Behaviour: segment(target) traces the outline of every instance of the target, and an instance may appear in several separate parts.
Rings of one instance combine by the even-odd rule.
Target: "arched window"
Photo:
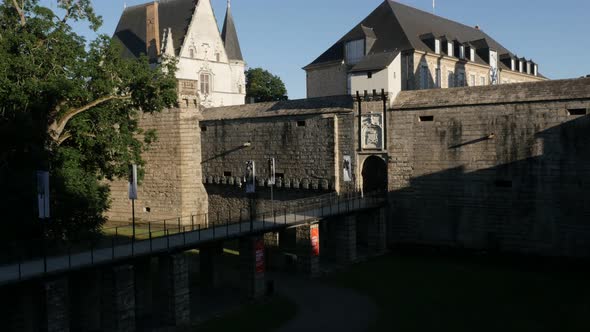
[[[194,58],[195,56],[194,51],[195,50],[191,48],[190,50],[189,48],[189,54],[190,58]]]

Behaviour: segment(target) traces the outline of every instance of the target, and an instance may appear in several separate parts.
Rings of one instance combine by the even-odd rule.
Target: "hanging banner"
[[[489,60],[490,64],[490,85],[495,85],[499,84],[499,79],[498,58],[498,53],[495,51],[490,50]]]
[[[138,197],[137,193],[138,189],[137,182],[137,165],[130,165],[129,168],[129,182],[128,186],[129,198],[131,200],[136,200]]]
[[[251,160],[246,162],[246,167],[245,171],[244,180],[246,184],[246,193],[255,193],[256,181],[255,161]]]
[[[269,175],[268,185],[275,185],[276,183],[275,161],[275,158],[270,158],[268,161]]]
[[[345,155],[343,158],[343,178],[344,182],[351,182],[352,180],[352,171],[351,156]]]
[[[315,256],[319,256],[320,252],[320,248],[319,229],[319,225],[315,224],[317,225],[312,225],[310,229],[310,234],[312,250],[312,255]]]
[[[46,219],[50,218],[50,203],[49,180],[49,172],[45,171],[37,171],[36,175],[37,177],[38,206],[39,218],[42,219]]]
[[[256,273],[264,273],[265,269],[265,264],[264,259],[265,261],[264,254],[264,240],[260,239],[256,241],[255,246],[256,271]]]

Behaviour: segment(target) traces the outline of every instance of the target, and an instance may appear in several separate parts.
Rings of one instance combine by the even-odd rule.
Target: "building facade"
[[[378,8],[313,62],[304,68],[307,75],[307,94],[308,98],[334,95],[355,94],[371,94],[385,90],[394,98],[399,91],[530,82],[546,80],[539,72],[538,64],[531,60],[516,56],[484,32],[478,27],[471,27],[389,0],[385,0]]]
[[[113,38],[121,43],[124,57],[138,57],[145,53],[153,63],[158,63],[165,56],[177,59],[178,65],[177,76],[179,80],[180,102],[186,106],[199,104],[205,107],[212,107],[244,104],[246,92],[244,70],[245,66],[229,1],[222,31],[220,34],[217,22],[210,0],[163,0],[126,8],[122,15]]]

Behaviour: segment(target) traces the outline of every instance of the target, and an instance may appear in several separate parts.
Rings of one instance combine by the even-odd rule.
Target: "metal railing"
[[[107,264],[119,260],[176,250],[185,250],[205,242],[236,238],[250,234],[265,232],[310,221],[377,207],[383,204],[385,200],[382,194],[363,195],[356,193],[344,196],[332,195],[320,198],[306,206],[285,208],[268,213],[263,212],[255,218],[247,220],[231,219],[210,221],[206,215],[196,215],[168,220],[138,224],[135,232],[136,238],[126,237],[128,226],[120,226],[104,229],[110,236],[84,247],[79,247],[74,250],[69,246],[65,252],[50,255],[45,251],[42,256],[26,259],[19,259],[11,264],[0,265],[0,284],[19,281],[52,273],[58,273],[100,264]]]

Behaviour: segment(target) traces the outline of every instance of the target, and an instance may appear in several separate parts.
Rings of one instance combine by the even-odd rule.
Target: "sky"
[[[249,67],[261,67],[279,76],[285,82],[290,99],[306,98],[305,72],[301,68],[310,63],[373,11],[384,0],[232,0],[232,9],[244,57]],[[436,14],[470,26],[478,25],[493,38],[517,55],[532,59],[539,64],[539,72],[552,79],[570,78],[590,75],[590,45],[588,41],[590,0],[495,0],[491,1],[473,0],[436,0]],[[93,0],[96,11],[103,16],[104,24],[99,32],[112,35],[115,29],[125,4],[129,6],[149,2],[146,0]],[[211,0],[219,25],[223,24],[227,0]],[[427,11],[432,11],[432,0],[400,0],[399,2]],[[89,40],[96,38],[96,34],[83,25],[76,25],[75,29]],[[52,0],[43,0],[47,5]]]

